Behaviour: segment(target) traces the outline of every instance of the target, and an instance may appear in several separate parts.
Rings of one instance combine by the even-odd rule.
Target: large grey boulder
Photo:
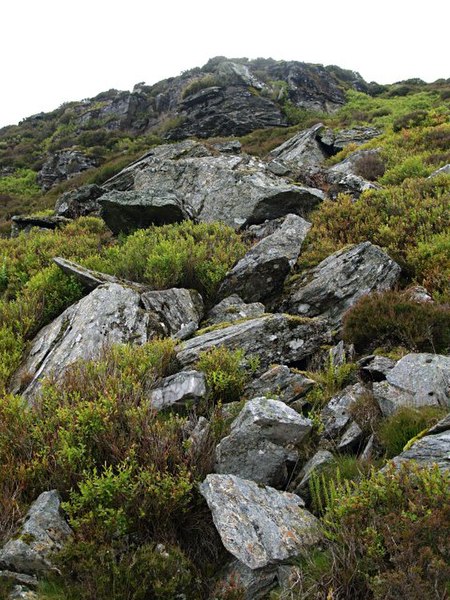
[[[355,304],[358,299],[372,292],[389,290],[395,285],[399,278],[401,270],[398,264],[379,248],[368,242],[364,242],[347,249],[340,250],[328,257],[314,268],[306,272],[287,290],[286,299],[282,306],[287,312],[310,317],[321,316],[327,318],[333,327],[340,328],[344,313]]]
[[[248,401],[238,416],[232,424],[230,434],[221,440],[216,449],[216,472],[232,474],[263,484],[270,485],[275,487],[284,485],[288,476],[287,463],[297,459],[296,447],[308,436],[312,429],[312,423],[282,402],[261,397]]]
[[[398,361],[395,366],[386,373],[386,381],[377,382],[373,384],[373,392],[376,399],[384,416],[392,415],[402,406],[420,407],[427,406],[450,406],[450,357],[424,353],[418,354],[408,354]]]
[[[98,358],[105,347],[113,344],[124,343],[142,344],[157,336],[182,336],[185,331],[196,327],[201,316],[201,301],[197,292],[179,289],[150,292],[142,295],[133,289],[114,283],[107,283],[98,287],[88,295],[67,309],[56,319],[40,331],[31,343],[30,348],[24,362],[13,378],[12,389],[32,399],[39,390],[42,377],[51,375],[57,380],[61,378],[67,367],[80,359]]]
[[[47,574],[56,570],[50,560],[52,553],[60,550],[71,535],[72,531],[60,512],[60,497],[56,490],[43,492],[29,509],[19,535],[16,539],[8,541],[0,551],[0,567],[14,572],[35,575]]]
[[[103,218],[113,232],[125,231],[138,227],[145,227],[152,223],[163,223],[179,221],[189,217],[201,222],[221,221],[235,228],[294,213],[305,217],[324,197],[321,190],[294,185],[271,174],[262,161],[244,154],[238,155],[213,154],[201,144],[192,141],[190,147],[183,152],[161,147],[149,153],[145,157],[105,184],[111,191],[100,198]]]
[[[225,296],[235,292],[246,302],[264,301],[277,293],[281,293],[283,282],[291,269],[295,264],[300,253],[301,247],[312,224],[298,216],[290,214],[284,220],[280,227],[272,234],[264,238],[251,248],[226,276],[219,290],[219,295]]]
[[[269,487],[260,487],[255,483],[230,475],[210,474],[200,486],[200,492],[205,498],[211,511],[215,525],[226,549],[248,567],[252,569],[264,568],[268,565],[280,563],[296,556],[303,550],[318,543],[320,539],[318,520],[302,507],[303,501],[296,495],[278,491]]]
[[[412,444],[409,448],[393,459],[393,463],[398,466],[406,461],[414,461],[421,466],[428,467],[436,463],[441,471],[450,471],[450,429],[445,431],[432,435],[426,435]]]
[[[55,206],[55,213],[60,216],[73,219],[92,214],[98,214],[100,210],[100,206],[97,200],[101,196],[107,191],[103,188],[95,184],[89,184],[67,192],[61,195],[58,199]]]
[[[285,365],[276,365],[264,373],[258,378],[252,380],[244,389],[244,396],[251,398],[261,396],[265,396],[268,398],[277,399],[287,404],[291,403],[306,395],[306,393],[316,384],[313,380],[308,378],[301,374],[293,371]]]
[[[232,294],[222,300],[209,311],[206,317],[205,324],[208,326],[221,323],[231,323],[236,321],[240,321],[244,319],[255,318],[262,316],[265,312],[265,308],[263,304],[258,302],[252,303],[246,303],[236,294]]]
[[[177,373],[162,380],[157,388],[151,391],[150,396],[152,407],[158,411],[166,408],[181,407],[189,403],[195,403],[206,397],[207,391],[205,375],[203,373],[193,370]]]
[[[281,161],[288,164],[294,162],[295,166],[304,165],[315,164],[323,162],[328,156],[323,145],[321,145],[318,139],[318,133],[324,128],[323,124],[319,123],[306,130],[302,130],[294,136],[270,152],[270,157],[278,162]]]
[[[253,355],[259,358],[259,371],[262,372],[275,362],[284,364],[301,360],[311,354],[327,341],[328,335],[326,324],[322,321],[317,319],[299,319],[289,315],[273,314],[235,324],[199,335],[184,342],[177,355],[179,362],[184,366],[191,365],[197,361],[201,353],[211,349],[223,346],[231,350],[242,349],[247,356]]]

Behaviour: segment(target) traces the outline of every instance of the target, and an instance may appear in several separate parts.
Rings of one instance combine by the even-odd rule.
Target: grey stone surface
[[[346,387],[343,391],[334,396],[322,410],[321,415],[324,426],[324,436],[328,438],[335,439],[339,437],[343,432],[345,428],[351,424],[352,420],[349,410],[352,405],[367,392],[366,388],[361,384],[357,383]]]
[[[261,317],[265,312],[265,308],[263,304],[258,302],[252,303],[246,303],[236,294],[232,294],[222,300],[211,309],[206,316],[205,325],[208,326],[225,322],[230,323],[244,319]]]
[[[267,595],[277,584],[277,570],[275,566],[270,566],[260,569],[251,569],[235,558],[227,567],[226,567],[215,587],[212,598],[216,598],[218,594],[238,588],[242,595],[241,600],[263,600]]]
[[[285,484],[288,473],[287,468],[287,462],[296,460],[297,454],[294,449],[304,441],[312,430],[312,423],[282,402],[261,397],[248,401],[231,426],[230,434],[221,440],[216,449],[216,473],[231,474],[260,483],[277,487]]]
[[[24,585],[16,585],[8,596],[8,600],[38,600],[39,598],[37,593],[29,589]]]
[[[16,215],[12,217],[11,230],[11,238],[17,237],[21,232],[28,233],[34,228],[53,230],[57,229],[71,221],[61,216],[56,216],[42,217],[30,215]]]
[[[337,447],[339,451],[344,452],[349,452],[353,450],[356,450],[361,443],[363,439],[363,431],[357,423],[353,421],[348,427],[342,435],[338,443]]]
[[[101,196],[107,191],[101,187],[95,184],[89,184],[70,191],[66,192],[59,197],[55,205],[55,213],[60,216],[73,219],[92,214],[97,214],[100,210],[100,206],[97,200]]]
[[[401,268],[379,248],[368,242],[364,242],[347,249],[341,250],[328,257],[314,268],[304,273],[286,292],[287,297],[282,307],[289,313],[313,317],[319,315],[328,319],[333,327],[339,328],[342,323],[342,318],[346,311],[361,297],[371,292],[391,289],[399,279]]]
[[[381,381],[385,380],[388,373],[392,370],[396,363],[394,360],[384,356],[371,355],[362,358],[357,362],[360,368],[360,372],[363,379],[369,381]]]
[[[247,302],[263,301],[272,296],[281,293],[283,282],[298,258],[304,240],[312,224],[298,216],[290,214],[286,216],[283,222],[275,232],[265,237],[250,249],[246,254],[231,270],[223,281],[219,290],[219,295],[226,296],[232,293],[236,293]]]
[[[429,466],[436,463],[441,471],[450,471],[450,429],[443,432],[423,437],[412,444],[411,447],[404,451],[398,456],[393,459],[394,465],[399,465],[404,462],[412,460],[422,466]]]
[[[278,162],[281,161],[288,164],[293,162],[296,166],[307,164],[315,164],[323,162],[327,156],[325,149],[320,144],[318,140],[318,133],[324,128],[323,124],[319,123],[306,130],[303,130],[270,152],[270,157],[274,159]]]
[[[309,497],[309,482],[313,474],[314,473],[318,474],[324,467],[326,465],[333,461],[334,458],[332,453],[327,450],[319,449],[307,462],[302,468],[297,478],[298,483],[294,491],[298,495],[302,497]]]
[[[318,520],[302,507],[303,501],[297,496],[268,487],[261,488],[255,483],[230,475],[210,474],[200,486],[200,492],[205,498],[211,511],[215,525],[227,550],[251,569],[263,568],[271,564],[277,564],[296,556],[303,550],[318,543],[320,539]]]
[[[433,172],[429,177],[430,178],[431,178],[445,174],[450,174],[450,164],[447,164]]]
[[[447,430],[450,430],[450,413],[447,415],[432,427],[428,431],[427,435],[433,435],[437,433],[440,433]]]
[[[125,231],[138,227],[145,227],[152,223],[175,222],[189,217],[201,222],[221,221],[236,228],[293,213],[305,217],[324,197],[324,193],[317,189],[293,185],[269,172],[264,162],[245,154],[235,155],[220,154],[215,156],[201,144],[192,141],[189,147],[183,142],[178,144],[179,152],[173,149],[165,150],[164,146],[157,148],[105,184],[112,191],[99,198],[102,209],[102,215],[108,225],[114,232]]]
[[[269,369],[258,378],[251,381],[244,389],[244,396],[250,398],[260,396],[265,396],[269,398],[277,399],[288,404],[304,396],[316,383],[312,380],[299,373],[294,372],[285,365],[278,365]]]
[[[183,343],[177,355],[178,359],[183,366],[191,365],[197,361],[201,352],[222,346],[231,350],[242,349],[247,356],[252,355],[259,358],[259,370],[260,374],[275,362],[283,364],[298,361],[310,355],[328,339],[326,324],[319,319],[302,319],[298,320],[287,315],[274,314],[247,321],[208,332],[188,340]]]
[[[37,575],[48,574],[55,569],[50,560],[51,554],[60,549],[72,534],[72,531],[62,516],[60,510],[60,497],[56,490],[43,492],[31,506],[26,516],[18,538],[9,540],[0,551],[0,568],[30,575]]]
[[[196,403],[206,397],[207,391],[205,375],[195,370],[185,371],[177,373],[162,380],[159,386],[150,393],[152,407],[159,411],[167,408],[184,406],[189,403]]]
[[[350,143],[359,145],[367,142],[382,134],[381,130],[373,127],[361,126],[357,126],[353,128],[334,131],[328,128],[319,130],[317,136],[321,143],[333,154],[341,150]]]
[[[52,154],[48,157],[41,170],[39,171],[37,179],[43,190],[47,190],[57,183],[67,180],[83,171],[96,166],[96,160],[86,155],[79,150],[63,149]]]
[[[141,295],[141,300],[145,309],[157,315],[159,323],[163,330],[163,335],[173,337],[181,340],[193,334],[198,328],[199,322],[203,316],[204,310],[203,301],[198,291],[179,288],[172,288],[165,290],[161,290],[147,291]]]
[[[421,407],[426,406],[450,406],[450,357],[424,353],[420,354],[408,354],[398,361],[395,366],[386,375],[386,381],[373,384],[373,392],[382,412],[387,417],[403,406]]]
[[[84,267],[72,261],[59,257],[55,257],[53,260],[56,265],[64,272],[68,275],[74,277],[78,280],[85,290],[92,291],[100,285],[107,283],[115,283],[123,285],[129,285],[136,289],[145,289],[145,287],[133,282],[127,282],[111,275],[91,270]]]

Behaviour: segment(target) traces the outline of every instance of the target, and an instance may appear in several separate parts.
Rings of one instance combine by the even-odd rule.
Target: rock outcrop
[[[291,403],[306,395],[309,390],[315,385],[314,381],[297,372],[294,372],[285,365],[277,365],[272,367],[258,378],[251,381],[244,389],[244,396],[249,398],[261,396],[279,400],[287,404]]]
[[[343,314],[360,298],[368,293],[390,289],[395,285],[399,278],[401,270],[398,264],[379,248],[368,242],[364,242],[347,249],[340,250],[328,257],[314,268],[304,273],[287,291],[285,300],[282,306],[289,313],[311,317],[320,316],[327,319],[334,328],[341,328]]]
[[[38,182],[44,191],[48,190],[57,183],[67,180],[83,171],[96,166],[96,161],[81,152],[77,150],[62,150],[56,152],[48,157],[41,170],[38,174]]]
[[[288,461],[293,463],[297,458],[296,448],[308,436],[312,429],[312,423],[282,402],[261,397],[253,399],[247,402],[237,418],[232,422],[230,434],[221,440],[216,449],[216,473],[233,474],[243,478],[274,487],[283,486],[286,482],[288,473],[287,466]]]
[[[247,319],[256,318],[262,316],[265,312],[265,308],[263,304],[258,302],[247,304],[236,294],[232,294],[221,301],[210,310],[206,317],[205,324],[209,326],[221,323],[230,323]]]
[[[215,525],[226,549],[250,569],[258,569],[285,561],[297,555],[303,550],[318,543],[320,539],[318,520],[302,507],[304,502],[298,496],[268,487],[261,488],[256,483],[242,479],[232,475],[224,475],[210,474],[200,486],[200,492],[205,498],[211,511]]]
[[[69,191],[61,195],[56,202],[55,209],[56,214],[60,216],[73,219],[92,214],[98,214],[100,210],[100,206],[97,200],[101,196],[107,191],[94,183],[89,185],[82,186],[74,190]]]
[[[289,214],[277,230],[272,234],[265,237],[249,250],[246,254],[233,268],[227,275],[219,290],[219,295],[226,296],[232,293],[236,293],[247,302],[263,301],[281,293],[283,282],[298,258],[304,240],[312,224],[298,216]]]
[[[242,349],[246,355],[258,357],[260,373],[266,370],[269,365],[275,362],[287,364],[299,361],[310,355],[322,345],[328,338],[326,324],[318,319],[299,319],[288,315],[274,314],[249,320],[205,333],[188,340],[183,343],[177,355],[178,359],[183,366],[192,365],[197,361],[201,353],[212,348],[223,346],[232,350]]]
[[[175,408],[184,407],[189,404],[194,404],[206,397],[207,393],[206,379],[204,374],[194,370],[182,371],[166,378],[161,381],[157,388],[151,391],[150,397],[153,408],[158,411],[168,408]]]

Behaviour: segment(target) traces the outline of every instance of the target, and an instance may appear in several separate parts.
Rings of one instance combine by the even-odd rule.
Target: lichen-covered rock
[[[7,542],[0,552],[0,567],[19,573],[34,575],[48,574],[55,569],[50,560],[51,554],[61,549],[71,535],[72,531],[60,512],[60,497],[56,490],[43,492],[31,506],[26,516],[18,537]]]
[[[312,224],[297,215],[290,214],[286,216],[283,222],[275,232],[265,237],[248,251],[242,259],[233,267],[224,280],[219,290],[219,295],[225,296],[231,293],[236,293],[247,302],[263,301],[281,292],[284,280],[296,262],[304,240]]]
[[[16,215],[12,217],[11,234],[11,238],[17,237],[22,232],[29,233],[34,228],[53,230],[57,229],[71,221],[61,216],[54,216],[42,217],[30,215]]]
[[[298,280],[293,283],[287,292],[283,307],[288,313],[313,317],[319,315],[328,319],[331,325],[337,328],[341,327],[343,314],[361,297],[371,292],[388,290],[392,288],[398,280],[401,270],[398,264],[379,248],[368,242],[364,242],[347,249],[341,250],[328,257],[314,268],[304,273]]]
[[[236,155],[219,154],[214,156],[204,145],[193,142],[189,145],[184,142],[176,145],[180,147],[178,152],[172,149],[166,151],[164,146],[154,150],[105,184],[111,191],[99,199],[104,220],[113,232],[126,231],[138,227],[145,227],[152,223],[162,223],[175,222],[189,217],[201,222],[221,221],[236,228],[249,224],[262,222],[292,213],[305,217],[324,197],[324,193],[317,189],[294,185],[271,174],[264,162],[244,154]]]
[[[334,458],[332,453],[327,450],[319,449],[307,462],[303,467],[300,472],[297,479],[298,483],[294,492],[303,498],[309,497],[309,482],[312,476],[321,472],[326,465],[333,461]]]
[[[89,184],[67,192],[61,195],[58,199],[55,205],[55,213],[60,216],[72,219],[74,219],[91,214],[98,214],[100,210],[100,204],[96,201],[107,191],[103,188],[95,184]]]
[[[306,130],[302,130],[294,136],[270,152],[270,157],[288,164],[293,163],[297,166],[307,164],[315,164],[323,162],[329,155],[325,150],[325,146],[320,144],[318,140],[318,133],[324,128],[323,124],[319,123]]]
[[[261,396],[265,396],[268,398],[277,399],[287,404],[295,401],[304,396],[316,383],[312,380],[299,373],[294,372],[285,365],[278,365],[269,369],[258,378],[251,381],[244,389],[244,395],[249,398]]]
[[[297,457],[295,449],[309,434],[312,429],[312,423],[282,402],[261,397],[248,401],[231,426],[230,434],[221,440],[216,449],[216,472],[231,474],[263,484],[270,485],[275,487],[284,485],[288,476],[287,461],[294,461]]]
[[[191,335],[197,330],[204,311],[203,301],[201,295],[195,290],[190,290],[179,288],[170,288],[172,289],[147,291],[141,295],[141,300],[145,309],[157,315],[161,327],[165,336],[170,336],[182,340]]]
[[[425,406],[450,406],[450,357],[424,353],[419,354],[408,354],[398,361],[395,366],[386,373],[386,381],[377,382],[373,384],[373,392],[376,399],[384,416],[392,415],[402,406],[420,407]]]
[[[146,289],[145,286],[132,282],[128,282],[111,275],[91,270],[72,261],[59,257],[55,257],[53,260],[56,265],[64,272],[68,275],[77,279],[84,289],[88,291],[92,291],[100,285],[107,283],[112,283],[123,284],[131,286],[135,289]]]
[[[392,460],[396,466],[406,461],[414,461],[420,465],[426,467],[436,463],[441,471],[450,471],[450,429],[433,435],[427,435],[416,441],[406,450]]]
[[[361,358],[358,362],[361,376],[365,381],[382,381],[386,379],[387,375],[394,367],[396,363],[395,361],[387,357],[379,355],[372,355]]]
[[[209,326],[221,323],[231,323],[236,321],[240,321],[244,319],[255,318],[262,316],[265,312],[265,308],[263,304],[258,302],[252,303],[246,303],[236,294],[232,294],[221,301],[208,312],[205,322],[205,324]]]
[[[227,590],[238,590],[242,595],[239,600],[262,600],[266,598],[268,593],[277,585],[277,568],[273,566],[269,566],[261,569],[251,569],[235,558],[225,569],[220,575],[214,587],[214,591],[211,600],[220,596],[226,594]]]
[[[189,371],[184,371],[177,373],[162,380],[157,388],[151,391],[150,396],[152,407],[159,411],[167,408],[184,406],[189,403],[195,403],[206,397],[207,393],[205,374],[194,370]]]
[[[303,550],[318,543],[320,539],[318,520],[302,507],[303,501],[296,495],[278,491],[269,487],[260,487],[255,483],[230,475],[210,474],[200,486],[200,492],[205,498],[211,511],[215,525],[226,549],[248,567],[252,569],[264,568],[268,565],[280,563],[296,556]]]
[[[337,439],[352,422],[352,417],[349,410],[357,401],[367,393],[366,388],[360,383],[348,386],[342,391],[335,395],[322,410],[321,416],[324,427],[323,436],[332,439]]]
[[[78,150],[69,150],[65,149],[56,152],[49,156],[38,175],[37,179],[43,190],[45,191],[49,189],[54,185],[59,182],[67,180],[83,171],[96,166],[96,161]]]
[[[266,370],[270,364],[277,363],[287,364],[301,360],[311,354],[327,341],[328,335],[326,324],[319,319],[298,319],[289,315],[273,314],[217,329],[197,336],[184,342],[176,356],[183,366],[191,365],[197,361],[201,353],[212,348],[223,346],[231,350],[242,349],[246,355],[252,355],[259,358],[259,372]]]

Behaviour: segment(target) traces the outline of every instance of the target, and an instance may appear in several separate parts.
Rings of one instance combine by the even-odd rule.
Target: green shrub
[[[321,408],[336,394],[352,382],[358,369],[357,365],[351,362],[344,362],[339,365],[334,364],[332,352],[330,351],[323,369],[318,371],[305,371],[306,376],[314,380],[318,385],[313,387],[307,395],[308,402],[312,404],[314,408]]]
[[[131,280],[146,283],[156,289],[163,289],[173,287],[183,287],[197,289],[207,301],[212,301],[220,283],[231,266],[244,255],[246,247],[232,228],[219,223],[194,224],[191,220],[184,223],[140,230],[126,238],[121,245],[106,250],[102,256],[84,262],[97,269]]]
[[[0,177],[0,194],[4,194],[22,197],[20,198],[28,199],[38,195],[41,191],[36,182],[36,173],[30,169],[19,169],[11,175],[2,177]]]
[[[412,439],[428,429],[446,415],[448,411],[445,408],[429,406],[420,408],[410,407],[402,407],[392,415],[381,422],[377,434],[382,446],[386,453],[386,458],[392,458],[398,455],[403,451],[406,444]]]
[[[405,114],[398,118],[394,120],[393,125],[393,131],[395,132],[399,131],[404,128],[410,128],[417,127],[422,124],[425,120],[428,114],[426,110],[417,110],[410,113]]]
[[[181,94],[182,99],[184,99],[191,95],[195,94],[204,89],[220,85],[220,80],[215,76],[211,74],[193,80],[184,87]]]
[[[205,373],[210,395],[209,399],[212,404],[232,402],[240,400],[245,386],[248,383],[257,367],[257,361],[251,357],[245,357],[244,351],[238,349],[233,351],[222,346],[202,352],[196,364],[196,368]]]
[[[450,345],[450,310],[447,306],[430,303],[419,303],[410,299],[403,293],[395,291],[388,291],[381,293],[370,294],[361,298],[344,316],[343,327],[343,337],[347,342],[355,344],[356,349],[360,352],[374,349],[380,346],[387,348],[401,345],[415,352],[427,352],[446,353]]]
[[[394,185],[402,183],[406,178],[418,178],[427,177],[431,171],[430,167],[425,165],[423,159],[418,156],[413,156],[404,159],[402,162],[388,169],[383,176],[379,180],[381,184],[389,184]]]

